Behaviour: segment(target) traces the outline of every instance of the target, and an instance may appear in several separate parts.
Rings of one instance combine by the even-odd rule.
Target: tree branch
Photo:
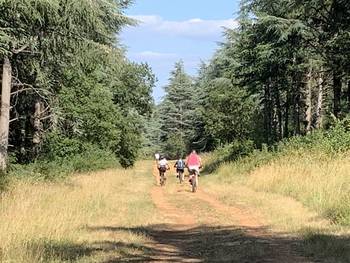
[[[13,49],[13,51],[11,51],[15,54],[18,54],[24,52],[26,48],[27,49],[29,47],[29,43],[26,44],[21,47],[22,48],[17,49]]]

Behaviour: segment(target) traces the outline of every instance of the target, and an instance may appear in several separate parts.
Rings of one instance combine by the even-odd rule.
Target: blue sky
[[[121,35],[122,42],[128,50],[127,55],[131,60],[138,62],[147,62],[152,68],[158,79],[156,86],[153,93],[154,97],[157,103],[164,94],[163,87],[168,84],[169,73],[172,69],[176,61],[182,59],[185,64],[185,68],[188,73],[193,75],[196,74],[198,66],[201,60],[208,61],[219,45],[217,44],[223,40],[222,34],[224,26],[234,28],[237,24],[235,20],[239,7],[239,0],[136,0],[134,4],[127,10],[126,14],[140,21],[138,27],[128,27],[124,29]]]

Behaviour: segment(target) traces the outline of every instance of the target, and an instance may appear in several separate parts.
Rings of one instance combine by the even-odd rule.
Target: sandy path
[[[284,238],[270,232],[264,224],[264,220],[258,215],[253,214],[244,208],[225,205],[213,196],[208,194],[201,190],[194,194],[184,191],[177,190],[176,195],[184,195],[183,201],[187,199],[186,196],[190,198],[189,202],[194,202],[204,203],[210,206],[215,213],[220,213],[238,223],[234,227],[220,226],[214,226],[209,222],[204,226],[198,224],[194,215],[186,211],[175,206],[171,199],[176,197],[167,191],[167,186],[163,187],[157,185],[152,188],[151,195],[154,203],[164,217],[172,223],[158,226],[150,234],[153,240],[153,246],[159,252],[153,258],[155,262],[268,262],[313,262],[300,256],[293,250],[293,239]],[[154,166],[153,173],[156,181],[159,181],[157,170]],[[174,184],[174,180],[168,180],[167,184]],[[221,251],[218,257],[212,255]],[[229,254],[225,258],[225,250]],[[168,176],[171,176],[172,172],[168,172]],[[235,256],[231,253],[236,250]],[[193,214],[197,211],[191,211]]]

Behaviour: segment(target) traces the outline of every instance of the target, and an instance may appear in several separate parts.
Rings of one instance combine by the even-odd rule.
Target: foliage
[[[161,152],[160,133],[160,129],[159,114],[156,108],[151,116],[146,118],[143,118],[144,128],[142,132],[142,147],[140,155],[140,157],[145,159],[154,158],[154,154],[157,152]]]
[[[204,111],[204,121],[207,132],[220,143],[229,143],[236,140],[247,138],[250,133],[251,127],[253,127],[252,116],[254,113],[254,102],[248,98],[247,100],[245,90],[240,90],[232,85],[229,79],[221,78],[217,78],[212,81],[209,86],[206,104],[204,106],[205,109],[209,109]]]
[[[50,152],[47,158],[41,158],[36,161],[26,165],[18,164],[10,164],[9,175],[10,177],[23,178],[28,177],[37,180],[55,180],[64,178],[76,172],[84,172],[115,167],[119,164],[114,153],[102,149],[95,145],[86,143],[82,144],[79,140],[74,141],[65,139],[62,143],[62,148],[59,144],[55,145],[60,152]]]
[[[254,144],[253,142],[249,140],[243,141],[237,141],[239,140],[230,143],[217,148],[210,156],[210,160],[207,156],[206,161],[205,168],[205,172],[211,173],[215,171],[217,169],[224,163],[233,161],[249,156],[251,156],[254,151]]]
[[[166,154],[167,157],[171,159],[177,159],[181,157],[184,158],[186,153],[186,146],[185,142],[181,136],[181,134],[180,134],[173,133],[168,135],[168,138],[165,145],[163,150]]]
[[[190,141],[193,136],[194,126],[194,122],[193,118],[195,109],[195,103],[194,103],[196,95],[191,77],[185,73],[183,62],[181,61],[175,64],[175,67],[171,74],[169,81],[169,85],[165,87],[166,95],[158,108],[159,112],[160,132],[161,130],[160,138],[161,142],[168,148],[171,148],[171,144],[175,142],[175,134],[180,143],[178,146],[184,144],[183,146],[188,147]],[[170,155],[175,155],[177,150],[173,149]],[[185,148],[180,151],[186,151],[186,148]]]
[[[348,225],[350,216],[349,211],[348,164],[347,155],[350,150],[349,120],[345,119],[336,123],[334,127],[326,131],[317,131],[305,136],[294,137],[283,141],[270,148],[265,147],[261,150],[250,151],[252,145],[248,143],[246,148],[241,148],[241,144],[225,145],[206,158],[207,171],[219,174],[226,183],[239,179],[244,181],[249,186],[260,191],[274,192],[293,197],[319,212],[334,223]],[[240,157],[240,152],[249,153]]]
[[[154,75],[147,64],[138,64],[128,61],[118,40],[118,35],[123,26],[134,23],[124,15],[124,10],[131,1],[107,0],[92,1],[84,0],[69,2],[63,0],[47,1],[17,0],[13,1],[3,0],[0,4],[0,10],[2,14],[0,21],[0,64],[6,56],[10,59],[13,70],[12,87],[13,91],[11,116],[15,121],[11,122],[10,131],[10,154],[14,155],[16,162],[22,164],[41,163],[37,166],[43,166],[46,161],[54,166],[58,158],[78,158],[84,151],[86,146],[92,145],[99,151],[105,151],[105,156],[114,153],[124,166],[133,165],[141,147],[142,127],[143,123],[141,119],[150,116],[153,109],[152,89],[155,82]],[[36,110],[35,105],[39,103],[40,109]]]
[[[120,160],[121,165],[125,168],[132,166],[136,160],[139,152],[138,152],[142,144],[141,129],[141,121],[136,118],[130,114],[130,115],[125,118],[123,122],[119,124],[121,127],[121,135],[120,148],[118,149],[118,153]]]

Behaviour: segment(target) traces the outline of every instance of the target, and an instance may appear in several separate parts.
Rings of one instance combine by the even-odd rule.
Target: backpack
[[[177,161],[177,169],[184,169],[185,167],[184,161],[181,159]]]

